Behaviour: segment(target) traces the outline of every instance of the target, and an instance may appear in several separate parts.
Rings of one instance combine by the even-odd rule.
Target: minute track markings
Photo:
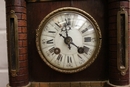
[[[72,57],[71,56],[67,56],[67,62],[66,66],[70,68],[73,67]]]

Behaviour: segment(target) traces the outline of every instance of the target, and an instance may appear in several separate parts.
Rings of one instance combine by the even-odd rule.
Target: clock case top
[[[107,20],[106,15],[107,17],[107,11],[104,9],[107,9],[107,1],[101,0],[80,0],[82,1],[76,0],[78,1],[54,1],[44,2],[40,2],[30,3],[32,2],[27,3],[27,17],[28,41],[28,57],[29,71],[29,75],[30,81],[43,82],[59,82],[78,81],[92,81],[107,80],[108,78],[108,56],[106,56],[108,53],[108,44],[105,43],[108,43],[107,28]],[[67,74],[55,71],[45,64],[43,60],[40,57],[37,51],[35,40],[36,40],[36,31],[40,23],[46,15],[55,10],[56,9],[60,8],[62,7],[76,7],[81,9],[85,11],[95,18],[94,19],[97,21],[97,22],[101,30],[102,36],[102,45],[99,54],[96,59],[94,63],[93,63],[86,69],[80,72],[75,73],[71,74]]]

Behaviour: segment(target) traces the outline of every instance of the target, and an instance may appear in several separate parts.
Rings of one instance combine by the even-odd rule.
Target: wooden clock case
[[[129,20],[127,20],[129,17],[129,1],[127,0],[72,0],[45,0],[47,1],[41,0],[6,0],[7,25],[8,47],[9,72],[9,82],[8,86],[15,87],[70,87],[112,87],[125,85],[129,85],[130,82],[129,77],[129,61],[128,63],[129,58],[127,54],[128,54],[129,50],[125,43],[129,44],[127,38],[129,30]],[[58,72],[52,69],[43,62],[38,53],[36,46],[36,31],[40,23],[46,15],[53,11],[62,7],[74,7],[79,8],[85,11],[91,15],[97,22],[100,28],[102,35],[102,45],[99,54],[94,62],[89,67],[82,71],[75,73],[69,74]],[[122,16],[124,21],[123,22],[121,28],[126,29],[121,31],[125,32],[127,31],[128,32],[124,34],[125,38],[121,39],[121,40],[125,41],[123,50],[124,49],[126,54],[121,60],[126,61],[121,64],[124,64],[126,70],[121,70],[121,72],[118,68],[118,58],[117,54],[120,53],[117,48],[118,48],[117,40],[118,38],[117,27],[117,23],[121,21],[119,21],[120,15],[117,19],[118,13],[120,10],[121,12],[121,18]],[[124,25],[123,23],[124,23],[128,23]],[[122,8],[123,10],[120,9]],[[125,12],[127,13],[122,13]]]

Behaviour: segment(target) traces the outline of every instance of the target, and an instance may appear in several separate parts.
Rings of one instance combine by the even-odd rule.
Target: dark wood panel
[[[29,66],[30,80],[33,81],[40,81],[48,82],[46,81],[53,82],[60,82],[77,81],[81,81],[104,80],[108,79],[108,53],[107,48],[108,50],[107,29],[107,21],[106,0],[92,0],[72,1],[74,2],[66,1],[62,1],[63,0],[59,1],[47,2],[27,3],[27,15],[28,33],[28,50]],[[101,51],[98,56],[94,63],[86,69],[80,72],[72,74],[67,74],[61,73],[51,69],[51,68],[46,65],[40,57],[37,51],[36,46],[35,40],[36,30],[38,27],[43,18],[49,13],[54,10],[61,7],[67,7],[69,6],[76,7],[84,10],[94,17],[95,19],[98,23],[100,27],[102,34],[103,39],[102,44]]]

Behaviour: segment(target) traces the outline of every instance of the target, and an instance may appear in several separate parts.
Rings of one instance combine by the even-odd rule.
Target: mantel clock
[[[8,58],[9,62],[9,83],[6,87],[115,87],[127,85],[129,87],[130,80],[129,67],[129,38],[129,10],[129,0],[6,0],[7,29]]]
[[[84,69],[90,65],[95,59],[96,58],[100,48],[101,44],[101,33],[99,29],[99,27],[94,19],[89,14],[82,10],[77,8],[68,7],[64,7],[56,10],[52,12],[44,18],[39,27],[37,31],[36,41],[38,50],[40,55],[45,62],[52,68],[61,72],[67,73],[71,73],[80,71]]]

